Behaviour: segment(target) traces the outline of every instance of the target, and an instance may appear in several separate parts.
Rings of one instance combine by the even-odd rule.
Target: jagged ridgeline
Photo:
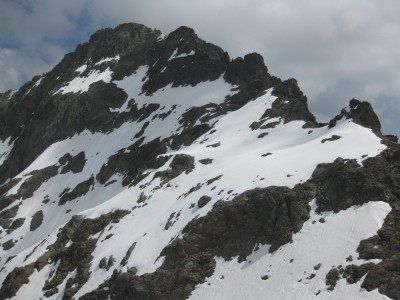
[[[196,299],[295,299],[299,298],[396,299],[400,299],[400,149],[395,136],[381,134],[379,120],[369,103],[355,99],[327,124],[319,123],[308,108],[307,101],[295,79],[283,80],[269,74],[262,57],[255,53],[233,59],[222,49],[199,38],[191,28],[181,27],[167,35],[139,24],[123,24],[113,29],[103,29],[92,35],[88,43],[80,45],[48,73],[35,77],[18,90],[0,94],[0,299]]]

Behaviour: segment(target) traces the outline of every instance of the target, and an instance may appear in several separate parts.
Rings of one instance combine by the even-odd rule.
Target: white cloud
[[[7,49],[0,49],[0,70],[2,70],[2,76],[0,82],[0,91],[5,91],[9,89],[14,89],[22,84],[21,83],[31,79],[34,74],[40,74],[49,69],[50,65],[47,64],[43,61],[38,58],[26,56],[26,53],[21,53],[15,50]]]

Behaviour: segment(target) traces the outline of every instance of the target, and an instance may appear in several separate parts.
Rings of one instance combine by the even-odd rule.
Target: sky
[[[336,115],[353,98],[370,102],[381,120],[383,133],[400,135],[398,116],[400,115],[400,1],[396,0],[333,0],[252,0],[246,1],[230,0],[76,0],[0,0],[0,69],[2,73],[0,80],[0,92],[18,88],[34,76],[51,70],[66,53],[73,51],[78,44],[86,42],[93,33],[100,28],[113,27],[126,22],[136,22],[168,33],[183,25],[193,28],[199,37],[223,48],[233,58],[257,51],[263,56],[270,73],[283,79],[296,78],[300,87],[308,98],[310,108],[319,121],[327,121]]]

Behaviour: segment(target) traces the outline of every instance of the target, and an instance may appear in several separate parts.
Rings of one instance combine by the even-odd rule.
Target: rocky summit
[[[262,56],[256,53],[233,59],[222,49],[199,38],[191,28],[181,27],[168,34],[133,23],[95,32],[87,43],[80,45],[49,72],[35,77],[17,90],[0,93],[0,299],[336,299],[400,299],[400,149],[395,136],[381,134],[379,120],[369,103],[354,99],[326,124],[318,122],[308,108],[307,99],[294,79],[282,80],[270,74]]]

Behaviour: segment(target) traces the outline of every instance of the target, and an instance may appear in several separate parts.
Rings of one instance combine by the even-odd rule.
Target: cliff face
[[[0,94],[0,154],[1,298],[29,298],[136,299],[154,299],[213,298],[221,293],[229,299],[244,292],[255,297],[268,292],[276,298],[297,294],[349,296],[355,298],[388,296],[395,299],[399,297],[399,196],[399,148],[395,137],[381,135],[379,120],[369,104],[355,99],[327,124],[320,124],[308,109],[307,100],[294,78],[284,81],[269,74],[262,57],[255,53],[231,60],[224,50],[199,38],[191,28],[181,27],[167,35],[139,24],[123,24],[113,29],[104,29],[97,32],[85,43],[69,54],[50,72],[34,78],[17,91]],[[279,257],[287,264],[277,276],[276,261]],[[240,270],[244,267],[251,282],[239,278]],[[289,295],[281,281],[292,282]],[[290,247],[298,247],[299,251],[291,252]],[[342,232],[351,230],[349,237]],[[310,238],[313,245],[305,246]]]

